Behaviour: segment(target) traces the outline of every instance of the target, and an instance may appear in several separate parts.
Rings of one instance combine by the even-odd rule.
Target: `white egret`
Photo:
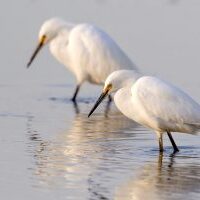
[[[123,69],[136,69],[136,66],[110,36],[98,28],[93,25],[89,24],[77,24],[77,25],[65,22],[64,20],[57,18],[53,18],[44,22],[39,32],[39,42],[37,47],[29,61],[26,67],[29,67],[37,54],[40,50],[45,44],[49,44],[50,50],[53,55],[57,60],[68,68],[76,77],[77,82],[77,86],[74,94],[72,100],[75,102],[79,90],[81,85],[86,81],[95,84],[104,84],[107,77],[110,73],[116,70]]]
[[[188,95],[184,92],[178,88],[166,82],[155,77],[147,76],[142,76],[138,78],[138,74],[133,71],[127,70],[120,70],[114,72],[109,75],[105,82],[104,88],[102,93],[98,100],[92,109],[88,116],[90,116],[102,101],[104,97],[113,92],[116,92],[114,96],[114,100],[117,107],[124,115],[140,124],[150,128],[154,130],[157,134],[159,142],[159,146],[161,153],[163,150],[163,133],[167,132],[175,152],[179,151],[172,137],[171,132],[180,132],[194,134],[200,131],[200,105],[196,102]]]

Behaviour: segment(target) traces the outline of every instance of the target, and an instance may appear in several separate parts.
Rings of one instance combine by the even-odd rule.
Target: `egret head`
[[[52,19],[45,21],[41,27],[40,31],[39,32],[38,44],[33,54],[30,59],[30,60],[27,65],[27,67],[29,67],[36,56],[43,46],[48,43],[57,36],[60,31],[64,26],[65,28],[66,22],[64,20],[57,18],[52,18]]]
[[[101,95],[100,96],[92,109],[89,114],[88,117],[93,113],[98,106],[103,100],[106,96],[124,87],[128,87],[129,85],[131,86],[141,75],[141,74],[133,70],[119,70],[111,73],[107,78],[105,82],[103,90]]]

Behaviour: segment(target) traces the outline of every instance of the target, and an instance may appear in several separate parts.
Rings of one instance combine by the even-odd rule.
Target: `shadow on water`
[[[57,103],[72,104],[74,108],[74,111],[76,114],[80,114],[81,113],[80,106],[82,104],[86,105],[87,104],[95,103],[97,99],[95,98],[80,98],[76,101],[78,102],[72,102],[71,99],[67,98],[59,97],[61,98],[55,97],[50,97],[49,100],[52,101],[53,101]],[[106,103],[105,107],[104,116],[106,116],[107,117],[109,113],[111,106],[113,102],[113,100],[106,99],[108,100],[104,102]]]
[[[49,100],[57,103],[71,103],[69,104],[73,103],[70,98],[60,97],[49,97]],[[94,98],[86,97],[88,98],[84,97],[86,98],[78,98],[77,103],[76,101],[76,105],[83,104],[88,104],[94,102],[95,102],[96,99]]]
[[[106,117],[108,117],[110,110],[112,102],[113,101],[107,101],[105,108],[104,115]],[[80,114],[81,113],[79,104],[76,102],[74,102],[72,103],[74,108],[74,112],[77,114]]]

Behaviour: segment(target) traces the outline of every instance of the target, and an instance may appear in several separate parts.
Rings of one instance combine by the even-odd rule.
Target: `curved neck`
[[[131,88],[129,87],[125,87],[120,89],[115,93],[114,97],[114,101],[118,109],[126,116],[131,119],[133,117],[131,117],[132,112],[131,111],[135,108],[132,108],[131,97]]]
[[[67,50],[69,35],[72,27],[71,26],[69,27],[65,26],[67,27],[63,27],[59,32],[49,43],[49,45],[50,51],[55,58],[61,63],[65,65],[68,65],[69,63],[67,56]]]
[[[127,88],[131,88],[133,85],[137,80],[137,79],[141,77],[143,75],[141,73],[137,72],[131,73],[130,71],[130,77],[125,77],[127,78],[123,80],[121,84],[119,89],[125,88],[129,87]]]

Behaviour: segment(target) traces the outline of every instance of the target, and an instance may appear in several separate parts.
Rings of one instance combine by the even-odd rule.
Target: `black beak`
[[[95,110],[103,100],[108,94],[109,90],[107,90],[107,91],[102,93],[96,102],[94,106],[88,115],[89,118],[90,116]]]
[[[39,43],[36,48],[32,56],[31,56],[30,60],[27,65],[27,68],[29,68],[34,59],[40,50],[43,46],[45,42],[46,38],[46,35],[43,35],[40,42]]]
[[[30,60],[27,65],[27,68],[29,68],[32,62],[42,47],[43,46],[43,42],[40,42],[36,48],[32,56],[31,56]]]

